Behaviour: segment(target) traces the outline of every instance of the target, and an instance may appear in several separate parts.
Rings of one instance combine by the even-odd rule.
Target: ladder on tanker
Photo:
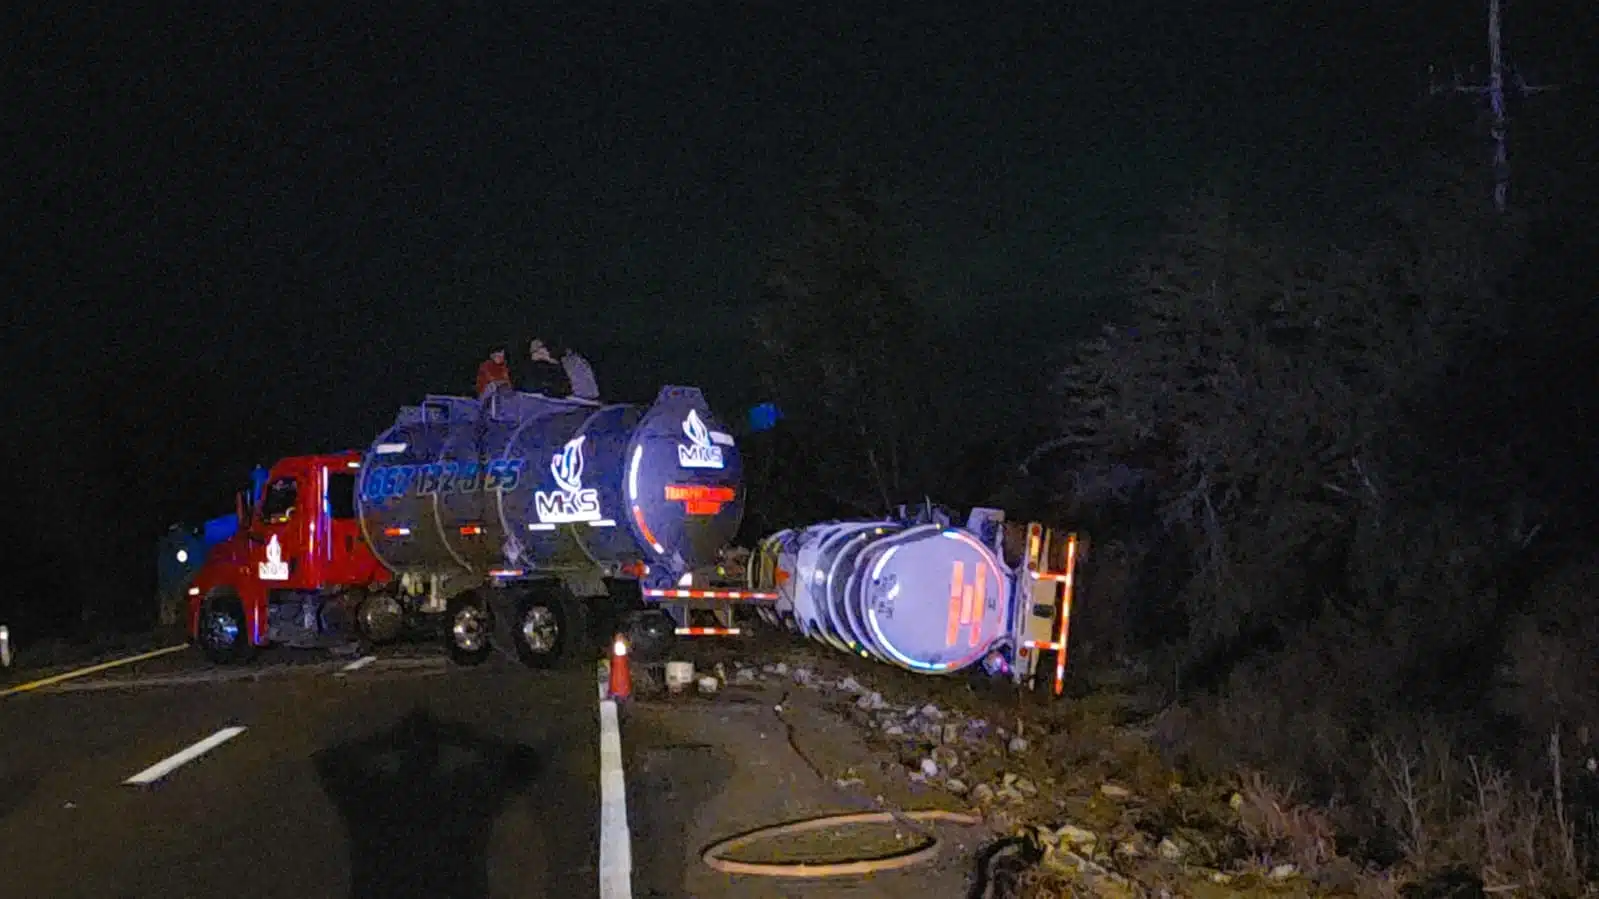
[[[1035,521],[1027,525],[1024,556],[1017,572],[1016,599],[1019,607],[1015,612],[1020,618],[1015,629],[1017,643],[1014,676],[1017,682],[1036,688],[1046,658],[1052,658],[1054,664],[1042,672],[1049,680],[1053,696],[1063,694],[1068,656],[1070,623],[1080,540],[1075,532],[1068,532],[1058,542],[1055,533]]]

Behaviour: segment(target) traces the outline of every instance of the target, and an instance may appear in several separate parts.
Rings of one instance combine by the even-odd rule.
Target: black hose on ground
[[[982,823],[981,817],[944,810],[907,811],[889,807],[884,803],[870,803],[879,807],[871,811],[840,813],[759,828],[719,841],[703,850],[702,859],[707,866],[724,873],[763,876],[806,878],[856,876],[903,868],[922,863],[936,857],[939,845],[938,837],[920,823],[938,821],[969,826]],[[798,862],[741,862],[723,858],[724,853],[765,838],[871,823],[895,823],[920,836],[924,842],[910,849],[881,856],[818,864]],[[777,704],[776,713],[791,748],[819,780],[826,782],[827,778],[796,742],[792,723],[782,714],[790,694],[786,690]]]

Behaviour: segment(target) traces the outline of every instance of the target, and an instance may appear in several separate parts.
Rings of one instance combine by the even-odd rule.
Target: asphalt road
[[[248,670],[213,668],[186,651],[38,691],[0,698],[0,895],[23,897],[164,897],[293,897],[543,897],[574,899],[597,895],[599,728],[593,672],[533,673],[498,658],[477,669],[458,669],[433,656],[382,657],[352,672],[326,655],[269,657]],[[205,750],[167,770],[151,768],[198,744]]]

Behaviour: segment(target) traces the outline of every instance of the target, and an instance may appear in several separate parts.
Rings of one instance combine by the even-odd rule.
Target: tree
[[[882,205],[862,178],[848,177],[812,191],[804,199],[799,233],[788,248],[772,256],[761,281],[762,304],[754,320],[766,387],[784,408],[789,425],[808,446],[817,477],[808,480],[838,504],[857,513],[885,511],[897,502],[921,497],[938,468],[942,450],[937,440],[943,408],[935,376],[934,332],[914,286],[900,272],[893,239]]]
[[[1435,556],[1445,516],[1413,514],[1416,462],[1406,431],[1408,410],[1434,390],[1466,343],[1493,325],[1499,306],[1494,289],[1496,231],[1456,193],[1441,191],[1424,203],[1390,216],[1360,250],[1296,251],[1249,234],[1223,200],[1203,197],[1177,218],[1177,228],[1136,267],[1125,322],[1082,346],[1063,381],[1070,410],[1061,440],[1078,448],[1083,465],[1102,466],[1151,453],[1162,462],[1158,478],[1161,518],[1189,553],[1190,573],[1179,596],[1188,620],[1190,657],[1200,657],[1256,635],[1278,633],[1316,613],[1326,598],[1423,589],[1403,579],[1424,567],[1404,556],[1422,546]]]

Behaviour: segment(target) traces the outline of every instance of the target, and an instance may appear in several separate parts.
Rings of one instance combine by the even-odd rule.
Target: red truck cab
[[[189,589],[188,633],[216,661],[241,661],[257,648],[274,642],[308,647],[347,641],[354,636],[356,616],[369,592],[390,584],[392,577],[366,544],[357,515],[356,492],[362,455],[352,450],[344,453],[288,457],[272,465],[258,501],[249,505],[243,493],[238,499],[239,528],[235,535],[212,549]]]

